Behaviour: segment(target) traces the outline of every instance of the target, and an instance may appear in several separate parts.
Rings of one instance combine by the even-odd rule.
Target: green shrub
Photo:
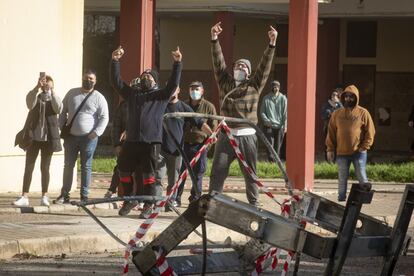
[[[414,182],[414,162],[409,162],[405,163],[397,164],[392,163],[386,164],[367,164],[367,172],[368,178],[372,181],[401,182]],[[332,164],[325,162],[319,162],[314,165],[315,179],[337,179],[338,176],[336,164]],[[280,169],[274,163],[262,162],[258,162],[257,166],[258,176],[260,178],[281,178],[282,176]],[[93,160],[93,171],[101,173],[111,173],[116,163],[116,158],[110,158],[98,157]],[[229,171],[229,176],[243,177],[239,167],[238,162],[234,161],[231,165]],[[206,175],[211,175],[211,168],[212,160],[209,158]],[[350,177],[352,179],[356,179],[355,173],[352,165],[351,164]],[[78,163],[78,171],[79,169],[79,161]]]

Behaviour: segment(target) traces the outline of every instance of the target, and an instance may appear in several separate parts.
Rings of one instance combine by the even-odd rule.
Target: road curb
[[[90,252],[99,253],[119,250],[121,253],[125,248],[106,233],[88,234],[82,234],[61,236],[42,238],[28,238],[11,241],[0,240],[0,259],[9,259],[19,254],[26,254],[38,256],[52,256],[70,253]],[[243,235],[238,233],[211,223],[207,223],[207,228],[208,238],[216,242],[224,242],[223,238],[230,237],[232,241],[239,242],[247,242],[249,238]],[[141,241],[143,244],[147,244],[156,238],[164,229],[158,229],[154,230],[150,230],[147,234]],[[181,244],[201,244],[202,241],[200,237],[193,232]],[[122,240],[127,243],[135,233],[131,232],[115,232],[114,234]]]
[[[86,233],[52,237],[38,238],[27,238],[9,241],[4,240],[0,240],[0,259],[8,259],[18,254],[28,254],[38,256],[50,256],[59,255],[67,253],[73,253],[88,252],[99,253],[119,250],[121,253],[125,248],[106,233]],[[219,243],[223,243],[229,236],[232,242],[237,243],[246,243],[250,238],[239,233],[212,223],[207,223],[207,227],[208,239],[212,240]],[[169,224],[166,224],[164,220],[150,230],[142,241],[145,244],[150,242],[158,236]],[[128,242],[131,237],[135,234],[133,231],[119,231],[113,233],[118,237],[125,242]],[[193,232],[188,237],[182,244],[201,244],[201,238]],[[389,225],[392,226],[396,217],[394,214],[389,216],[375,216],[373,217]],[[411,221],[410,227],[414,226],[414,221]],[[311,229],[314,226],[309,225]]]

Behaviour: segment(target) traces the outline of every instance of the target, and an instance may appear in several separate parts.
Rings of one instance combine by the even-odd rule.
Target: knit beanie
[[[141,78],[143,74],[149,74],[153,77],[155,82],[156,82],[157,85],[159,80],[159,75],[157,71],[153,69],[147,69],[141,74]]]
[[[251,74],[251,64],[249,60],[245,59],[239,59],[233,64],[242,63],[246,64],[247,68],[248,66],[249,74]]]

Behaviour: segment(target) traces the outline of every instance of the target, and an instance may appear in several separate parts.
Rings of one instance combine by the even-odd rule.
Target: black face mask
[[[356,106],[356,101],[344,101],[343,106],[346,108],[352,108]]]
[[[94,87],[94,83],[92,81],[86,80],[82,80],[82,88],[86,90],[90,90]]]
[[[148,90],[152,88],[152,84],[151,80],[144,78],[146,79],[141,79],[141,80],[140,84],[143,90]]]

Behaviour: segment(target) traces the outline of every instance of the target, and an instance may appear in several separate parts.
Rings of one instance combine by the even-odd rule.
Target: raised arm
[[[124,49],[120,46],[114,51],[113,50],[112,57],[110,67],[110,81],[113,88],[126,100],[128,99],[131,93],[133,93],[133,89],[122,80],[120,69],[120,59],[124,54],[125,53]]]
[[[211,47],[212,61],[214,74],[216,81],[220,88],[220,93],[225,93],[221,88],[223,84],[228,82],[232,77],[226,70],[226,65],[223,53],[218,39],[218,35],[222,32],[221,22],[219,22],[211,28]],[[224,94],[219,96],[224,97]]]
[[[46,83],[46,78],[45,76],[41,76],[38,80],[37,85],[30,91],[29,92],[26,97],[26,104],[29,110],[33,109],[37,103],[37,98],[39,91],[40,88],[45,81]]]
[[[166,87],[163,91],[164,95],[162,95],[163,97],[170,98],[171,96],[179,85],[181,77],[182,65],[182,54],[180,51],[179,47],[177,45],[177,49],[171,53],[172,55],[173,60],[174,60],[172,73],[167,83]]]
[[[265,85],[267,80],[270,73],[272,63],[275,50],[277,36],[278,34],[275,28],[271,26],[269,32],[268,30],[269,44],[265,50],[260,62],[255,70],[252,75],[251,78],[252,83],[260,93]]]

